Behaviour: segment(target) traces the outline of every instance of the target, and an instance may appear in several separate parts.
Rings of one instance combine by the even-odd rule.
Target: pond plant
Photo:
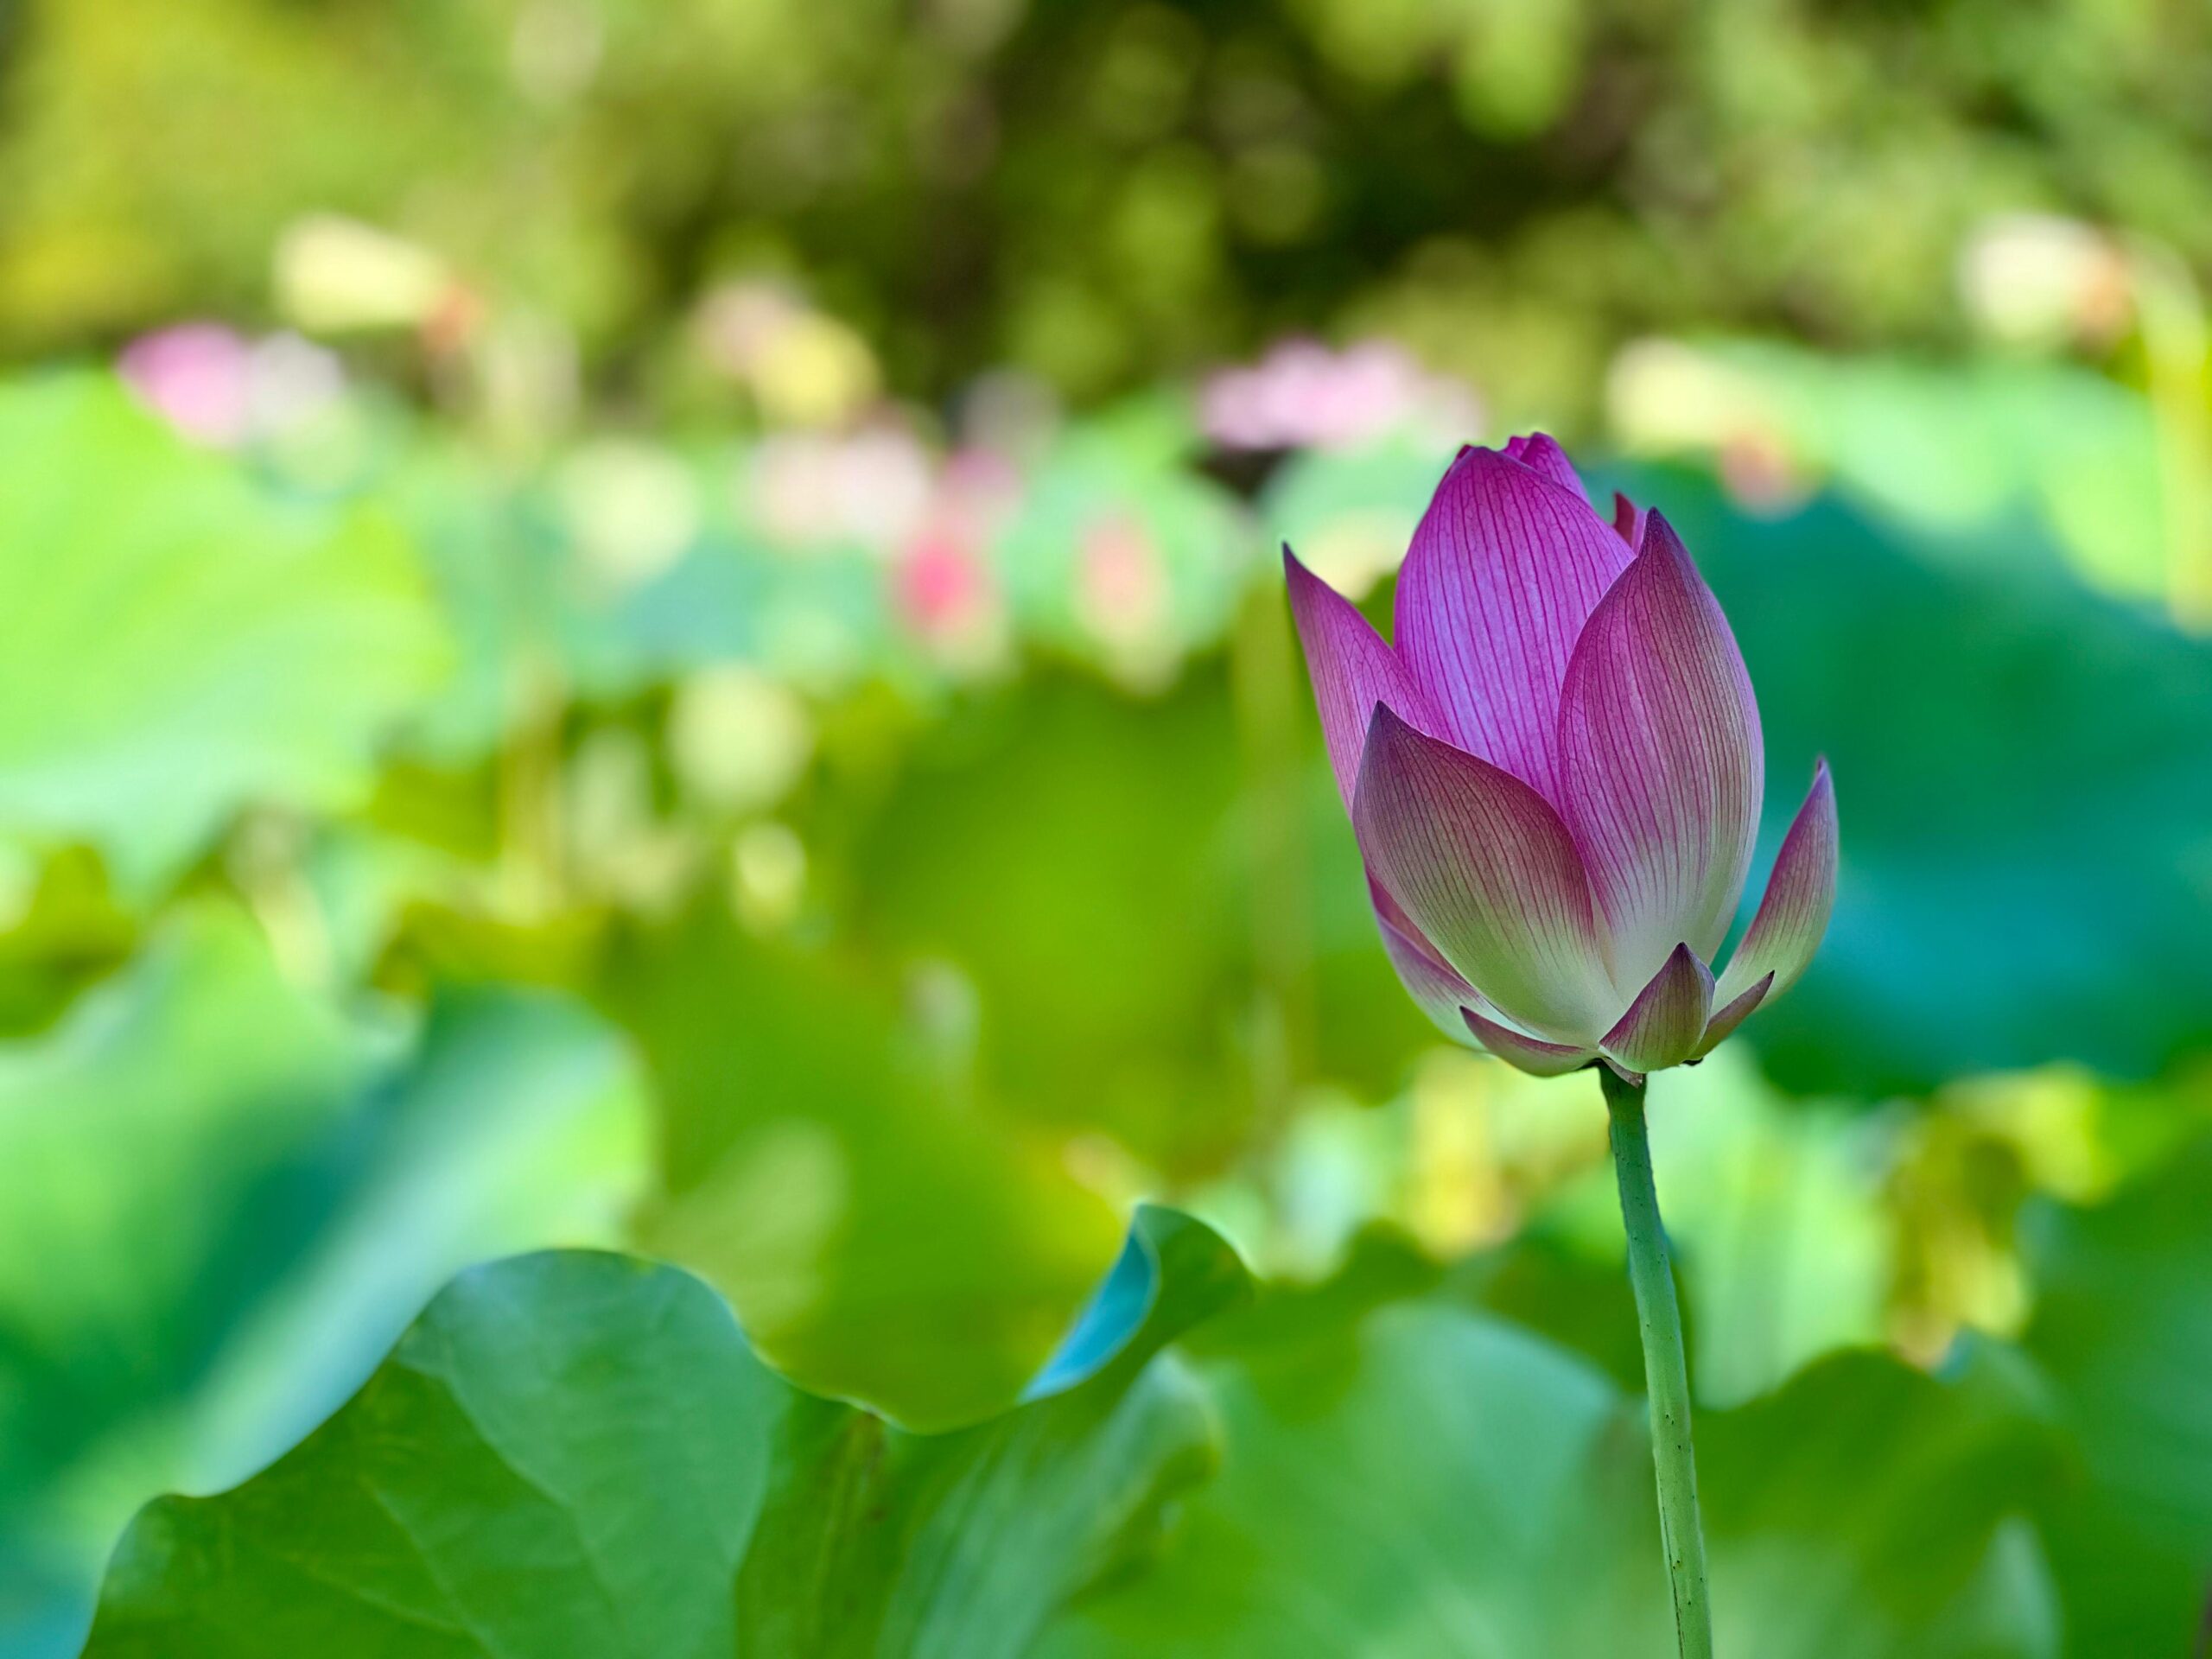
[[[1840,842],[1834,787],[1824,761],[1785,837],[1758,910],[1719,971],[1751,862],[1765,783],[1758,706],[1723,611],[1665,517],[1618,498],[1608,523],[1558,443],[1539,434],[1459,452],[1418,524],[1396,585],[1392,641],[1285,549],[1287,585],[1332,767],[1351,817],[1384,945],[1409,995],[1450,1035],[1537,1077],[1596,1068],[1605,1093],[1647,1378],[1662,1535],[1681,1655],[1709,1659],[1713,1643],[1681,1325],[1653,1174],[1645,1114],[1649,1074],[1696,1063],[1805,970],[1833,909]]]

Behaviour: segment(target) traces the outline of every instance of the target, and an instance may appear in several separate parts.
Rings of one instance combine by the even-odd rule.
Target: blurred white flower
[[[2019,344],[2056,345],[2073,340],[2107,344],[2126,328],[2130,309],[2130,282],[2126,255],[2112,238],[2091,225],[2055,215],[2022,213],[1993,216],[1978,226],[1960,251],[1957,281],[1968,310],[1981,327],[1997,339]]]
[[[249,426],[255,437],[276,436],[296,429],[342,399],[347,386],[343,365],[335,353],[291,332],[268,336],[252,346],[247,363]]]
[[[296,324],[313,334],[427,327],[466,302],[466,290],[442,257],[409,240],[357,220],[333,214],[313,214],[295,222],[280,238],[275,253],[275,285],[278,308]]]
[[[930,454],[918,440],[901,429],[883,425],[844,438],[789,432],[767,437],[753,452],[747,481],[753,517],[764,531],[786,546],[849,541],[885,557],[919,531],[936,489]]]
[[[712,367],[749,389],[770,425],[819,429],[845,424],[877,396],[881,378],[873,353],[856,332],[777,285],[757,282],[731,283],[710,294],[699,308],[696,327],[702,353]]]
[[[774,804],[798,781],[813,753],[814,726],[804,704],[791,689],[747,665],[727,663],[695,673],[678,688],[669,715],[668,741],[671,762],[686,791],[710,808],[734,812],[754,810]]]
[[[563,463],[556,485],[557,497],[587,568],[617,589],[639,585],[664,573],[680,559],[699,533],[702,510],[690,473],[680,460],[649,444],[631,439],[602,439],[582,446]]]

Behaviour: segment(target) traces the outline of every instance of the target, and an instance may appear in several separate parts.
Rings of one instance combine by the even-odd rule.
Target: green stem
[[[1697,1497],[1690,1404],[1681,1325],[1650,1160],[1643,1084],[1628,1084],[1602,1064],[1598,1069],[1611,1119],[1611,1137],[1627,1240],[1629,1268],[1637,1306],[1644,1359],[1661,1525],[1681,1659],[1712,1659],[1713,1649],[1703,1537]]]

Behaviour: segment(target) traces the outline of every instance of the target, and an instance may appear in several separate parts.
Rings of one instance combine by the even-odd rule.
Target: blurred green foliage
[[[2203,1478],[2212,1457],[2202,1383],[2212,1333],[2203,1288],[2208,1262],[2207,1202],[2212,1199],[2212,1147],[2200,1141],[2168,1166],[2136,1182],[2108,1205],[2088,1212],[2046,1210],[2037,1216],[2031,1246],[2044,1292],[2024,1342],[2051,1378],[2079,1456],[2070,1484],[2051,1502],[2044,1516],[2076,1640],[2083,1651],[2154,1651],[2179,1647],[2202,1627],[2205,1558],[2212,1549],[2212,1489]]]
[[[1631,1320],[1597,1092],[1441,1046],[1382,959],[1277,586],[1283,541],[1382,620],[1412,524],[1454,447],[1540,421],[1679,525],[1728,609],[1762,698],[1772,784],[1764,857],[1826,753],[1845,823],[1840,906],[1815,970],[1704,1067],[1661,1080],[1652,1134],[1688,1315],[1723,1643],[1759,1653],[2090,1659],[2184,1652],[2212,1591],[2205,1152],[2212,1118],[2212,351],[2197,283],[2212,259],[2212,22],[2171,3],[1755,7],[1633,0],[1236,0],[1156,3],[22,0],[0,12],[0,1654],[76,1651],[114,1543],[92,1652],[1213,1653],[1660,1650],[1665,1642]]]
[[[100,570],[137,544],[173,474],[213,492],[237,524],[290,527],[271,543],[290,584],[322,572],[327,624],[283,609],[234,637],[192,605],[155,606],[46,670],[105,709],[109,689],[211,711],[215,753],[285,754],[291,731],[346,741],[351,762],[256,760],[168,794],[144,790],[141,726],[124,711],[64,755],[73,793],[0,791],[20,874],[17,1130],[48,1149],[14,1161],[41,1200],[17,1204],[16,1261],[67,1252],[81,1279],[41,1272],[0,1289],[17,1345],[23,1503],[10,1564],[11,1636],[30,1652],[63,1645],[83,1615],[100,1543],[141,1499],[221,1488],[296,1439],[451,1268],[503,1249],[620,1241],[694,1268],[792,1386],[863,1403],[902,1433],[993,1435],[1114,1258],[1117,1213],[1146,1193],[1180,1194],[1278,1271],[1327,1272],[1376,1221],[1414,1236],[1308,1314],[1272,1305],[1294,1351],[1293,1423],[1346,1387],[1328,1332],[1440,1295],[1464,1313],[1405,1311],[1373,1411],[1427,1375],[1498,1367],[1532,1451],[1586,1398],[1610,1482],[1634,1491],[1640,1464],[1621,1402],[1633,1357],[1594,1095],[1446,1056],[1390,980],[1266,565],[1254,551],[1262,514],[1307,516],[1336,548],[1418,506],[1423,474],[1400,439],[1291,457],[1249,506],[1199,469],[1196,434],[1160,405],[1079,429],[1032,462],[1065,531],[1039,541],[1020,512],[965,547],[970,596],[1004,607],[981,656],[912,604],[910,564],[830,525],[791,544],[757,499],[675,517],[640,569],[634,543],[609,552],[572,468],[591,442],[537,461],[488,463],[466,442],[352,392],[373,446],[350,483],[314,485],[297,455],[262,445],[232,461],[188,449],[91,376],[27,384],[48,474],[105,459],[107,486],[48,509]],[[1867,1651],[2057,1653],[2061,1633],[2190,1595],[2186,1496],[2132,1499],[2125,1436],[2004,1427],[2024,1408],[1955,1405],[1894,1360],[1834,1385],[1837,1350],[1891,1338],[1924,1361],[2040,1309],[2015,1218],[2039,1193],[2092,1197],[2132,1169],[2152,1179],[2211,1117],[2202,978],[2205,648],[2138,601],[2101,596],[2033,516],[1976,529],[1827,502],[1751,514],[1681,470],[1622,480],[1678,517],[1746,644],[1779,775],[1825,745],[1849,786],[1852,853],[1829,950],[1799,992],[1726,1055],[1675,1084],[1656,1148],[1683,1259],[1700,1386],[1728,1467],[1733,1426],[1838,1416],[1834,1391],[1901,1414],[1847,1433],[1963,1459],[1950,1554],[1895,1541],[1923,1505],[1857,1464],[1808,1465],[1823,1492],[1848,1474],[1869,1482],[1865,1510],[1766,1491],[1770,1452],[1743,1452],[1740,1491],[1713,1498],[1720,1580],[1747,1623],[1777,1639],[1799,1629],[1760,1586],[1776,1574],[1847,1604]],[[1247,1446],[1233,1335],[1203,1336],[1225,1475],[1147,1577],[1049,1638],[1095,1646],[1256,1643],[1309,1542],[1271,1529],[1306,1511],[1264,1491],[1269,1459],[1366,1466],[1357,1414],[1306,1452]],[[1529,1641],[1636,1640],[1656,1615],[1641,1508],[1611,1506],[1602,1547],[1565,1513],[1516,1546],[1526,1571],[1459,1586]],[[2026,1353],[2052,1368],[2037,1389],[2118,1390],[2120,1419],[2164,1387],[2141,1338],[2051,1337],[2058,1314],[2034,1313]],[[706,503],[708,480],[757,477],[775,441],[632,447],[598,487]],[[2105,1589],[2101,1541],[2046,1496],[2051,1467],[2151,1536],[2131,1554],[2148,1601]],[[164,1564],[228,1544],[151,1549],[110,1592],[125,1632],[173,1596],[249,1593],[226,1570],[179,1589]],[[1210,531],[1154,528],[1098,564],[1064,551],[1100,524],[1198,500]],[[1392,1626],[1422,1584],[1344,1583],[1325,1617]],[[1542,1562],[1618,1558],[1618,1596],[1556,1596]],[[122,1044],[73,1088],[93,1106],[59,1110],[52,1048]],[[1974,1074],[2066,1062],[2143,1080],[2132,1092],[2064,1072],[1983,1085]],[[1037,1630],[1097,1563],[1027,1586]],[[407,680],[339,672],[405,639]],[[312,1495],[334,1477],[310,1457],[271,1490]],[[1445,1281],[1427,1264],[1523,1230]],[[1196,560],[1205,580],[1180,584],[1125,573]],[[186,688],[236,679],[270,690],[197,702]],[[823,1607],[803,1599],[762,1628],[804,1629]],[[1098,450],[1112,463],[1063,474],[1055,454]],[[379,720],[356,712],[365,685],[391,700]],[[57,590],[34,560],[15,568],[41,596]]]
[[[343,213],[417,238],[480,283],[569,322],[614,380],[665,373],[680,314],[720,275],[761,265],[801,276],[881,351],[895,385],[936,396],[1009,361],[1089,396],[1250,350],[1282,329],[1352,324],[1395,331],[1492,389],[1510,409],[1588,411],[1606,357],[1623,338],[1685,326],[1787,329],[1834,344],[1956,344],[1953,250],[1992,207],[2032,207],[2135,227],[2202,264],[2212,256],[2212,23],[2188,3],[1952,0],[1934,7],[1750,8],[1630,0],[1211,0],[1205,5],[943,0],[910,10],[880,0],[491,0],[473,6],[296,4],[288,0],[34,0],[12,10],[0,316],[16,342],[50,350],[204,309],[247,316],[266,302],[270,250],[308,213]]]

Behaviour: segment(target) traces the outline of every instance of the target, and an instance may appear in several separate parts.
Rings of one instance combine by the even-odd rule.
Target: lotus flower
[[[1764,779],[1760,721],[1749,677],[1722,611],[1664,517],[1618,499],[1611,524],[1599,517],[1561,448],[1538,434],[1459,453],[1417,528],[1397,586],[1393,644],[1284,549],[1290,594],[1335,775],[1351,815],[1384,944],[1408,992],[1444,1030],[1535,1075],[1556,1075],[1601,1060],[1627,1077],[1697,1060],[1803,973],[1824,933],[1833,904],[1839,840],[1833,788],[1824,761],[1782,846],[1763,900],[1724,969],[1713,967],[1736,915],[1757,836]]]

